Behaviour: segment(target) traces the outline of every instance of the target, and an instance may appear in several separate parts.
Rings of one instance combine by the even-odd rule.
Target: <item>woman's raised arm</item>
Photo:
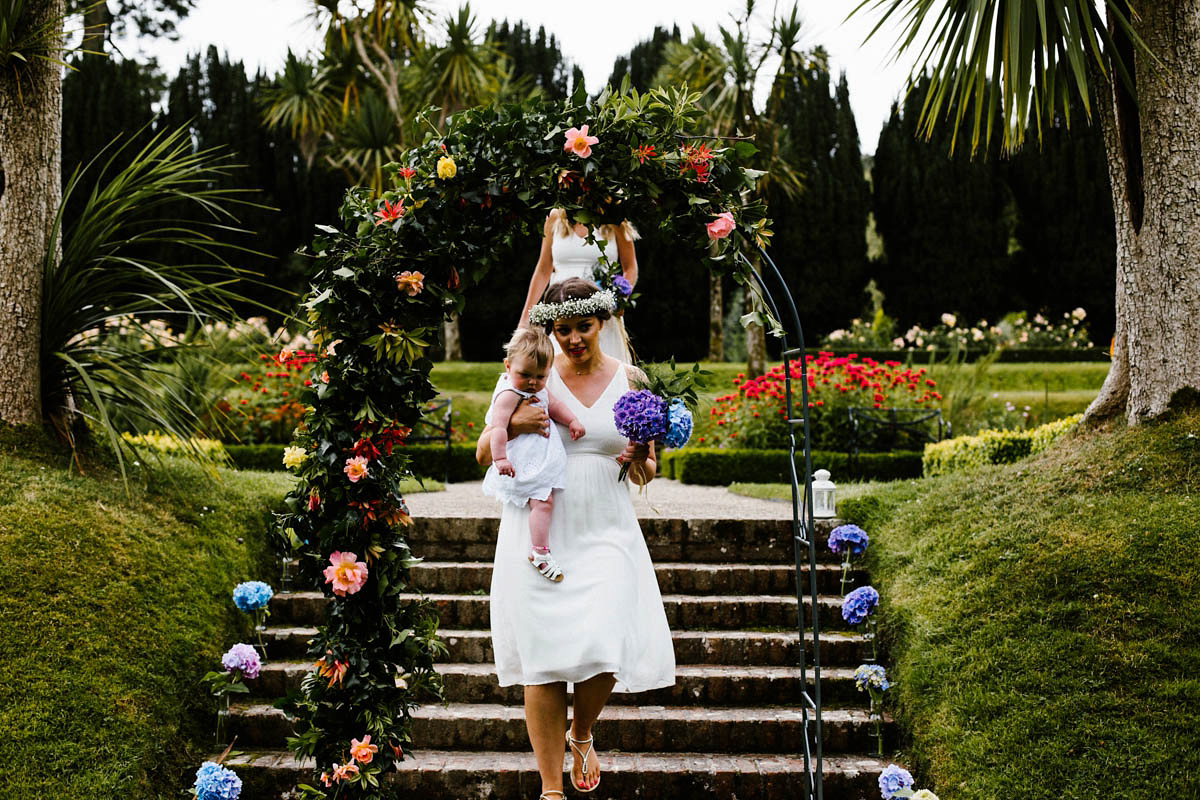
[[[548,216],[544,225],[543,236],[538,258],[530,282],[526,300],[519,319],[517,327],[526,327],[528,323],[528,314],[533,305],[539,301],[549,283],[554,269],[552,251],[554,232],[554,220]]]

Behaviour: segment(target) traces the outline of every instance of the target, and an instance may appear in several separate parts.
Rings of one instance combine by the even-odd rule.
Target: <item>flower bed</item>
[[[807,357],[811,441],[814,448],[829,450],[844,450],[852,432],[847,411],[852,407],[880,408],[909,407],[935,409],[942,397],[925,368],[904,367],[898,360],[881,362],[853,354],[838,357],[828,351]],[[717,397],[707,420],[702,420],[693,442],[708,447],[744,447],[762,449],[786,449],[788,440],[788,412],[785,399],[785,377],[783,365],[777,365],[760,377],[748,380],[741,374],[734,380],[735,392]],[[801,415],[801,363],[790,364],[790,377],[793,383],[793,416]],[[872,440],[860,442],[860,449],[872,449]]]

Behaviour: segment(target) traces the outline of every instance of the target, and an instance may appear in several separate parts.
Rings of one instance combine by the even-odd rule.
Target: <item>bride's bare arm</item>
[[[531,277],[527,297],[518,322],[518,327],[527,327],[529,310],[539,301],[549,283],[553,271],[552,248],[554,232],[554,223],[549,216],[544,224],[544,233],[538,259]]]

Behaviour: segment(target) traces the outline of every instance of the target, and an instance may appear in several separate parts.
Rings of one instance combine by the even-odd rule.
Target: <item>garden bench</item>
[[[940,409],[918,408],[894,408],[850,407],[848,411],[851,429],[847,445],[849,474],[853,479],[858,477],[858,455],[863,446],[869,446],[873,451],[910,450],[922,450],[926,443],[937,442],[952,435],[950,421],[944,419]]]
[[[453,432],[452,421],[453,411],[452,398],[448,397],[432,403],[426,408],[421,418],[413,427],[413,431],[406,439],[407,443],[444,443],[446,453],[444,482],[449,483],[452,438]]]

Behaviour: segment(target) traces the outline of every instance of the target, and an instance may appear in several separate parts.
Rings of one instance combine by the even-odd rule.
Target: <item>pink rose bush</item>
[[[340,596],[357,593],[364,585],[368,577],[368,568],[366,564],[358,561],[355,553],[336,551],[329,556],[331,564],[324,569],[325,582],[333,584],[333,593]]]
[[[589,126],[585,124],[580,128],[571,128],[565,133],[566,141],[564,145],[564,150],[573,153],[581,158],[587,158],[592,154],[591,146],[598,143],[598,137],[588,135]]]

